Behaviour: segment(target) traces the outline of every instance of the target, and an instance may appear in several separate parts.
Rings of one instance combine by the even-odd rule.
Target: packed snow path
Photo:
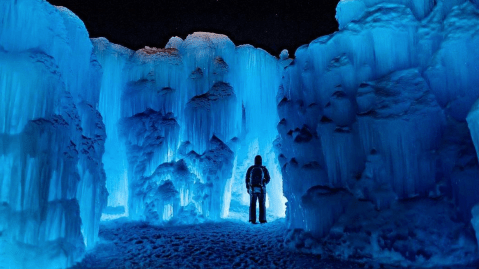
[[[280,219],[269,223],[255,225],[238,221],[230,221],[171,227],[152,226],[145,223],[116,221],[103,224],[100,229],[100,243],[86,255],[85,259],[72,268],[216,268],[356,268],[364,267],[356,264],[325,259],[318,256],[293,252],[283,247],[284,220]]]

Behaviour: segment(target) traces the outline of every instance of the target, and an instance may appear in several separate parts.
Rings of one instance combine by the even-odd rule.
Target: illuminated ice
[[[478,46],[479,14],[477,1],[455,0],[343,0],[338,3],[336,16],[340,30],[298,48],[293,61],[285,49],[277,58],[263,50],[249,45],[236,46],[227,36],[197,31],[185,38],[173,37],[164,48],[146,47],[137,51],[113,44],[104,38],[89,39],[84,24],[67,9],[53,6],[42,0],[0,1],[0,268],[18,267],[65,268],[81,258],[85,250],[92,248],[97,240],[100,219],[124,217],[159,224],[188,224],[239,216],[247,211],[248,195],[244,187],[244,175],[256,155],[260,154],[272,177],[267,189],[268,218],[286,217],[288,229],[286,244],[307,252],[333,254],[340,258],[364,262],[368,258],[398,266],[451,267],[477,259],[477,243],[470,231],[478,226],[478,205],[479,91]]]
[[[281,61],[262,50],[248,45],[236,47],[225,35],[198,32],[190,35],[184,40],[174,36],[164,48],[146,47],[135,52],[110,43],[105,38],[93,39],[94,49],[103,70],[102,87],[100,94],[100,111],[104,116],[107,128],[106,153],[103,159],[106,169],[108,189],[111,195],[105,218],[111,218],[114,213],[124,212],[134,219],[152,219],[153,215],[145,213],[149,204],[143,196],[152,194],[148,191],[137,192],[134,187],[142,181],[163,182],[152,175],[164,165],[184,161],[187,170],[196,176],[193,180],[195,188],[204,184],[202,194],[193,199],[171,202],[185,194],[178,173],[171,173],[171,186],[178,193],[168,204],[168,214],[155,213],[158,221],[179,221],[187,223],[190,215],[192,223],[202,219],[218,219],[229,215],[230,202],[246,206],[248,199],[243,184],[246,168],[251,165],[256,154],[261,154],[273,176],[268,192],[269,209],[273,216],[284,216],[285,202],[282,192],[282,182],[273,141],[277,138],[276,122],[278,121],[275,98],[279,87],[282,69],[289,61],[287,51],[282,52]],[[209,161],[226,154],[224,161]],[[212,143],[221,145],[222,150],[212,148]],[[184,210],[194,209],[196,213],[184,214]],[[194,190],[190,188],[189,193],[194,194]],[[119,206],[125,210],[115,210]]]
[[[457,232],[471,221],[477,230],[477,209],[471,210],[479,201],[477,197],[479,169],[473,143],[479,148],[478,84],[479,70],[476,66],[478,41],[477,30],[479,15],[477,4],[467,1],[407,1],[343,0],[338,3],[336,16],[341,31],[317,39],[297,50],[292,64],[285,69],[277,100],[280,120],[277,127],[281,138],[276,141],[284,183],[284,195],[288,199],[286,217],[289,228],[286,244],[305,251],[321,254],[332,253],[345,259],[364,260],[369,256],[380,262],[404,266],[434,267],[448,265],[466,264],[477,258],[477,246],[468,231],[452,238],[449,245],[459,245],[464,251],[451,252],[446,248],[429,243],[426,236],[431,230],[438,231],[438,240],[446,240],[449,230]],[[407,243],[403,242],[401,229],[407,226],[399,224],[409,218],[415,224],[413,233],[406,235]],[[389,235],[380,227],[388,227],[393,233]],[[424,212],[426,206],[432,211]]]
[[[85,249],[91,248],[97,240],[101,213],[106,203],[105,174],[101,160],[104,150],[105,126],[98,110],[101,67],[92,51],[92,45],[83,22],[66,8],[54,7],[44,1],[22,0],[18,1],[1,1],[0,6],[0,132],[0,247],[1,251],[0,268],[65,268],[82,258]]]

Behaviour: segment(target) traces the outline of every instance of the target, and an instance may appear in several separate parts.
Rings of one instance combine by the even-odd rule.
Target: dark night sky
[[[105,37],[111,41],[135,50],[145,46],[164,47],[171,36],[178,36],[184,39],[187,35],[197,31],[213,32],[227,35],[236,45],[245,44],[251,44],[264,49],[276,56],[284,49],[288,49],[291,56],[298,47],[309,42],[318,37],[336,31],[338,26],[335,17],[335,8],[339,0],[279,0],[275,1],[261,0],[47,0],[52,4],[69,8],[83,20],[89,32],[91,37]]]

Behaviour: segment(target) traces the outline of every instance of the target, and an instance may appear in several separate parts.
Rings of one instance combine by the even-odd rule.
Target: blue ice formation
[[[93,246],[97,238],[101,213],[106,204],[105,172],[101,161],[106,136],[104,123],[98,110],[101,73],[101,67],[92,51],[93,47],[82,21],[67,9],[53,6],[44,1],[0,1],[0,163],[0,268],[55,268],[68,266],[81,257],[85,249]]]
[[[231,199],[246,205],[247,201],[243,184],[244,167],[250,165],[254,155],[262,154],[278,180],[269,187],[270,211],[279,216],[284,215],[282,184],[273,142],[277,137],[276,91],[283,66],[288,62],[286,53],[281,61],[262,50],[249,46],[236,47],[226,36],[206,33],[196,33],[183,40],[173,37],[165,49],[147,48],[135,52],[101,39],[90,40],[82,22],[66,8],[54,7],[43,1],[25,0],[16,2],[1,2],[1,62],[2,100],[1,173],[1,262],[27,268],[41,261],[44,268],[66,267],[82,257],[84,250],[95,244],[101,213],[107,204],[106,215],[125,215],[132,218],[160,223],[172,220],[178,223],[196,222],[205,219],[218,219],[228,215]],[[13,255],[29,249],[28,257]]]
[[[276,110],[276,95],[280,82],[282,68],[290,61],[284,53],[282,59],[277,59],[266,52],[248,45],[236,47],[225,35],[197,32],[184,39],[172,37],[164,49],[146,47],[136,52],[109,42],[105,38],[92,39],[95,54],[103,69],[99,109],[105,121],[107,137],[105,144],[106,152],[103,158],[107,179],[107,188],[110,194],[108,204],[110,208],[123,207],[120,211],[134,219],[158,222],[173,221],[178,214],[188,214],[190,221],[195,222],[203,218],[216,220],[227,216],[231,201],[246,205],[248,201],[244,186],[244,172],[256,154],[262,154],[277,179],[269,188],[270,211],[278,216],[284,216],[284,201],[280,171],[273,142],[277,137],[276,123],[279,119]],[[171,180],[176,194],[165,200],[155,190]],[[185,176],[184,183],[177,178]],[[188,222],[188,218],[183,218],[180,222]]]
[[[338,3],[336,17],[340,25],[340,31],[317,39],[297,49],[294,61],[285,69],[278,97],[280,160],[287,204],[286,218],[291,232],[287,235],[286,244],[307,252],[320,253],[333,253],[340,258],[365,261],[369,256],[377,262],[406,266],[436,267],[443,265],[465,264],[477,259],[477,244],[474,237],[467,231],[472,217],[473,226],[477,229],[477,208],[471,212],[472,207],[479,202],[479,170],[474,144],[478,145],[478,103],[474,104],[479,97],[478,41],[479,11],[476,3],[467,1],[384,1],[349,0]]]
[[[256,154],[261,154],[276,180],[268,186],[269,213],[278,217],[284,216],[285,210],[281,176],[274,144],[277,135],[276,95],[283,69],[290,61],[285,50],[279,59],[249,45],[235,46],[224,34],[194,33],[184,40],[174,36],[164,49],[146,47],[136,52],[99,38],[90,40],[81,20],[65,8],[52,6],[43,0],[2,1],[0,6],[1,100],[1,132],[0,157],[2,161],[0,183],[0,264],[23,268],[40,265],[44,268],[64,268],[81,259],[85,251],[96,243],[101,215],[105,219],[126,216],[134,220],[145,220],[155,223],[194,223],[206,220],[217,220],[228,216],[230,204],[247,206],[248,199],[244,186],[244,172]]]
[[[408,266],[430,267],[471,263],[479,257],[476,238],[471,231],[479,231],[478,167],[479,131],[479,36],[479,13],[477,1],[457,0],[341,0],[337,7],[338,32],[317,39],[297,49],[293,61],[285,50],[278,58],[249,45],[236,46],[228,37],[219,34],[196,32],[184,38],[172,37],[164,49],[147,47],[134,51],[100,38],[90,39],[82,21],[65,8],[53,6],[42,0],[0,1],[0,268],[66,268],[82,258],[85,251],[95,245],[101,220],[124,216],[157,224],[195,223],[228,217],[235,210],[247,210],[248,196],[244,187],[244,174],[256,154],[261,154],[272,178],[268,188],[268,212],[277,217],[285,216],[289,231],[285,243],[304,252],[331,254],[343,259]]]

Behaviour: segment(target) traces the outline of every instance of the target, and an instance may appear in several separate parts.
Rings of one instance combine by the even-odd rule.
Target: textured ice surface
[[[479,61],[479,56],[476,52],[476,49],[479,45],[479,38],[476,33],[479,29],[479,10],[472,4],[468,2],[453,9],[446,17],[444,21],[443,31],[444,39],[437,52],[431,60],[430,64],[424,73],[427,80],[440,105],[454,118],[463,121],[466,117],[472,105],[479,96],[479,82],[477,62]]]
[[[393,73],[377,81],[361,84],[357,94],[359,135],[365,154],[375,150],[380,157],[382,171],[378,174],[372,173],[367,180],[373,180],[378,184],[389,185],[399,198],[413,197],[419,195],[424,196],[435,187],[436,167],[437,156],[433,151],[438,148],[441,141],[442,130],[445,124],[445,117],[425,81],[416,70],[406,70]]]
[[[336,18],[339,24],[340,29],[344,28],[350,21],[360,20],[369,9],[373,8],[377,5],[380,5],[385,3],[392,4],[403,5],[410,9],[411,11],[418,20],[422,20],[430,14],[435,6],[435,5],[439,5],[441,9],[441,12],[446,13],[454,6],[468,1],[466,0],[438,0],[440,1],[432,0],[379,0],[340,0],[336,9]]]
[[[478,203],[477,192],[479,171],[473,141],[478,145],[478,137],[477,95],[479,72],[477,65],[477,20],[479,16],[477,5],[468,1],[379,1],[351,0],[338,3],[337,17],[341,31],[317,39],[297,49],[294,61],[285,69],[277,98],[279,122],[277,127],[281,137],[276,143],[284,181],[284,194],[288,200],[286,216],[290,230],[291,246],[310,252],[312,242],[318,239],[321,251],[332,251],[347,259],[374,258],[381,262],[405,266],[433,267],[443,264],[466,264],[478,258],[470,224],[472,207]],[[354,224],[358,218],[363,218],[375,227],[370,230],[360,225],[350,228],[337,226],[347,218]],[[401,228],[400,221],[415,223],[407,240],[393,234]],[[355,216],[355,210],[344,209],[344,203],[350,201],[354,204],[362,200],[358,207],[371,208]],[[447,231],[455,231],[446,237],[454,241],[437,245],[431,239]],[[429,217],[416,216],[430,207]],[[354,238],[364,234],[365,238],[356,244]],[[338,193],[338,188],[349,194],[342,197]],[[328,211],[335,207],[334,214]]]
[[[472,209],[472,216],[471,223],[475,231],[476,239],[476,241],[478,237],[479,239],[479,206],[477,205],[475,205]]]
[[[477,246],[472,229],[468,228],[468,223],[456,222],[455,217],[455,208],[449,203],[442,200],[423,198],[417,198],[411,200],[399,202],[389,209],[379,211],[374,209],[374,205],[368,202],[353,201],[347,207],[344,213],[332,226],[327,236],[320,240],[315,239],[312,233],[301,230],[291,230],[286,237],[285,244],[307,253],[326,255],[331,254],[341,259],[361,262],[383,264],[392,264],[402,267],[427,268],[439,268],[443,266],[450,266],[461,269],[460,265],[471,263],[477,259]]]
[[[274,179],[268,187],[268,198],[270,209],[278,216],[284,215],[284,198],[282,194],[282,183],[273,142],[277,137],[276,122],[278,121],[275,100],[279,85],[282,69],[289,61],[287,51],[283,51],[281,61],[262,50],[248,45],[236,47],[225,35],[199,32],[188,36],[185,40],[177,37],[171,38],[165,48],[146,47],[135,52],[110,43],[105,39],[92,39],[94,50],[103,68],[102,86],[100,96],[100,111],[105,119],[107,135],[105,155],[103,159],[107,173],[107,186],[110,193],[109,205],[112,213],[119,207],[125,210],[116,210],[137,219],[164,221],[176,221],[183,215],[181,222],[195,222],[202,219],[215,219],[228,216],[230,200],[247,204],[247,194],[244,187],[244,174],[256,154],[261,154]],[[174,171],[157,176],[163,165],[170,165],[184,160],[185,170],[194,175],[186,186],[182,183],[181,175]],[[157,189],[168,180],[172,181],[170,187],[177,192],[169,201],[160,205],[156,200],[161,198],[161,193],[139,186],[145,184]],[[152,205],[156,203],[156,209],[149,209]],[[187,216],[183,211],[191,212]]]
[[[124,143],[120,143],[120,136],[118,123],[120,119],[120,104],[122,95],[120,89],[123,85],[124,78],[121,73],[126,63],[126,57],[133,52],[121,46],[109,43],[106,39],[97,39],[92,41],[94,49],[94,53],[101,64],[102,68],[101,91],[99,91],[100,96],[98,108],[102,116],[107,136],[105,143],[105,153],[102,159],[104,165],[105,171],[109,171],[106,175],[106,186],[109,193],[108,198],[108,208],[122,208],[123,215],[128,214],[128,209],[127,205],[128,197],[128,173],[127,169],[128,165],[126,158],[126,151]]]
[[[93,246],[97,238],[101,212],[106,203],[105,175],[101,161],[104,150],[105,127],[98,109],[101,68],[92,51],[93,47],[82,21],[66,8],[54,7],[44,1],[22,0],[18,1],[1,1],[0,6],[0,117],[0,230],[1,268],[29,268],[33,267],[52,268],[66,267],[81,258],[85,249]]]
[[[119,220],[103,224],[100,233],[101,242],[94,250],[90,252],[82,262],[73,267],[74,269],[93,268],[119,268],[123,267],[148,268],[231,268],[297,268],[352,269],[361,268],[365,265],[316,255],[300,253],[286,248],[282,244],[284,232],[284,219],[263,225],[253,225],[240,221],[229,220],[221,222],[209,222],[193,225],[169,226],[154,226],[147,223],[136,222],[130,223]]]

